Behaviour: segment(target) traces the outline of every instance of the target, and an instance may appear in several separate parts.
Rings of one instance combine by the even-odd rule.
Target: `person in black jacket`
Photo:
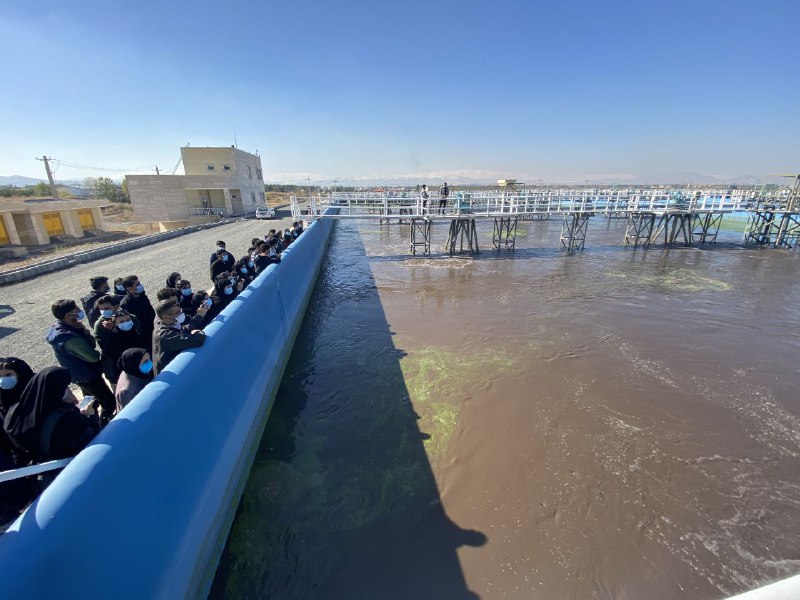
[[[210,264],[213,264],[217,260],[221,258],[223,262],[228,265],[226,270],[230,270],[235,260],[232,254],[228,253],[226,249],[226,242],[219,240],[217,243],[217,250],[210,255]]]
[[[244,255],[235,263],[233,272],[237,279],[244,282],[244,287],[246,287],[255,277],[254,261],[252,261],[249,255]],[[251,262],[253,266],[251,268]]]
[[[58,459],[74,456],[84,448],[95,436],[99,430],[99,425],[81,413],[76,406],[77,400],[69,388],[70,374],[67,369],[56,367],[47,367],[33,377],[24,390],[21,399],[6,416],[4,423],[4,429],[14,443],[34,456],[39,461]]]
[[[229,253],[224,250],[219,250],[217,254],[218,258],[210,264],[210,277],[212,282],[215,282],[219,275],[224,272],[231,272],[234,267],[234,259]]]
[[[191,307],[193,295],[194,292],[190,281],[183,279],[178,282],[177,287],[179,294],[178,300],[184,313],[192,313],[188,316],[192,316],[194,312]]]
[[[143,344],[141,329],[137,319],[132,315],[123,309],[119,309],[114,313],[112,318],[104,321],[102,327],[96,327],[97,334],[97,340],[102,352],[101,356],[105,376],[112,384],[116,385],[121,371],[118,366],[118,361],[123,352],[131,348],[140,348]]]
[[[90,278],[90,284],[93,291],[80,299],[84,311],[89,318],[90,327],[94,327],[94,324],[99,315],[94,310],[95,304],[97,300],[109,293],[110,287],[108,283],[108,277],[100,276]]]
[[[210,296],[212,305],[206,316],[206,322],[209,322],[219,315],[244,287],[243,281],[234,284],[228,274],[222,273],[215,283],[215,287]]]
[[[140,323],[142,330],[142,336],[144,340],[151,340],[154,327],[154,322],[156,315],[151,303],[145,292],[145,288],[141,283],[136,275],[130,275],[123,280],[123,284],[126,290],[126,295],[120,303],[120,307],[130,313],[136,315]]]
[[[116,408],[116,403],[113,394],[102,377],[101,357],[96,348],[96,340],[81,322],[85,317],[84,311],[78,309],[75,301],[63,299],[54,303],[50,309],[57,320],[50,328],[45,340],[50,343],[60,365],[68,370],[74,382],[80,387],[85,395],[95,396],[95,406],[99,404],[104,409],[100,421],[105,423],[111,420]]]
[[[152,355],[154,376],[159,374],[178,354],[185,350],[202,346],[206,338],[205,334],[198,326],[205,312],[208,308],[203,305],[198,309],[198,313],[190,323],[186,323],[186,317],[179,305],[173,298],[159,302],[156,308],[158,319],[153,336],[153,350]]]

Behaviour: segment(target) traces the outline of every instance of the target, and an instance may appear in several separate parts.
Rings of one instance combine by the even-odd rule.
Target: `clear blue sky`
[[[0,17],[3,92],[0,107],[0,174],[43,175],[42,165],[33,158],[45,154],[73,163],[122,169],[156,164],[171,171],[182,145],[229,145],[236,130],[240,148],[261,153],[267,180],[294,180],[461,172],[491,180],[498,176],[580,180],[601,175],[645,175],[662,172],[699,172],[725,176],[800,171],[800,80],[798,76],[800,3],[795,0],[710,0],[551,2],[423,1],[153,2],[4,0]],[[107,174],[60,166],[57,176],[64,179]]]

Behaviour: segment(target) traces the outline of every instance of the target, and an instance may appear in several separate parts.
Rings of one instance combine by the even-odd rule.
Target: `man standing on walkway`
[[[198,328],[208,308],[203,304],[197,314],[190,323],[184,325],[186,317],[177,301],[171,298],[158,303],[156,307],[156,313],[158,317],[153,335],[153,346],[152,359],[154,364],[153,375],[158,375],[179,353],[185,350],[202,346],[206,338],[205,333]]]
[[[443,215],[445,214],[446,206],[450,191],[446,181],[440,189],[439,212]]]
[[[145,289],[136,275],[130,275],[122,281],[127,293],[120,303],[120,307],[138,318],[142,331],[141,335],[143,340],[149,342],[152,338],[154,327],[154,322],[156,314],[149,299],[145,293]]]
[[[96,341],[81,322],[85,317],[84,311],[79,309],[74,300],[61,299],[52,305],[51,310],[57,321],[51,326],[46,338],[53,348],[56,357],[60,365],[69,370],[72,382],[78,385],[86,396],[91,395],[102,408],[101,423],[104,424],[111,420],[116,406],[115,397],[102,377],[101,357],[96,348]]]
[[[422,203],[422,213],[423,215],[427,213],[427,208],[429,196],[428,189],[427,185],[423,184],[421,193]]]

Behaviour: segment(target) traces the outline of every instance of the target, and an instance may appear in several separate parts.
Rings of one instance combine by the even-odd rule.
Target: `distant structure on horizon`
[[[164,231],[206,222],[220,215],[225,217],[242,215],[254,212],[258,206],[265,204],[263,172],[260,157],[233,147],[181,147],[181,157],[185,175],[125,175],[136,222],[150,223],[153,229]]]

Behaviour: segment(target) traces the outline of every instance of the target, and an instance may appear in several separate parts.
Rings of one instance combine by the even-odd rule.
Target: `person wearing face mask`
[[[141,328],[137,327],[138,321],[133,321],[134,317],[123,309],[117,309],[110,320],[103,324],[103,335],[97,337],[98,343],[100,347],[104,373],[106,377],[112,384],[116,385],[120,374],[117,364],[119,358],[126,349],[143,346]]]
[[[191,308],[193,292],[190,280],[180,280],[177,285],[177,287],[179,294],[178,300],[183,311],[191,316],[196,313]]]
[[[235,259],[227,252],[226,247],[226,243],[220,240],[216,242],[217,250],[210,255],[210,264],[212,264],[223,256],[222,261],[228,265],[228,269],[230,269]]]
[[[61,366],[68,370],[74,383],[80,387],[84,394],[94,396],[96,405],[102,406],[101,423],[107,423],[112,418],[116,405],[113,395],[102,377],[102,368],[101,357],[96,349],[96,340],[81,322],[85,317],[84,312],[78,308],[74,300],[63,299],[55,302],[50,309],[57,320],[50,328],[45,339],[51,344],[57,360]]]
[[[205,333],[197,327],[208,308],[200,307],[197,314],[190,323],[186,324],[186,316],[182,311],[179,304],[173,299],[158,302],[156,309],[158,318],[153,335],[152,355],[154,366],[153,375],[158,375],[178,354],[185,350],[202,346],[206,338]]]
[[[7,413],[10,408],[19,401],[23,389],[34,375],[34,373],[30,366],[23,360],[15,357],[7,357],[5,358],[0,358],[0,410],[3,414]]]
[[[17,446],[33,455],[38,462],[75,456],[95,437],[99,430],[99,425],[81,413],[77,406],[77,400],[69,388],[71,374],[66,368],[48,367],[34,376],[25,388],[19,401],[6,416],[3,428]]]
[[[90,293],[80,299],[84,312],[88,315],[89,319],[90,327],[94,327],[94,324],[97,319],[97,313],[93,310],[97,300],[109,293],[110,289],[108,282],[108,277],[99,276],[90,278],[90,283],[92,290]]]
[[[117,366],[120,372],[119,379],[115,391],[118,412],[128,404],[153,378],[153,363],[148,352],[141,348],[131,348],[124,351],[119,358]]]
[[[141,283],[136,275],[130,275],[122,281],[126,289],[126,295],[120,303],[120,307],[130,313],[137,317],[141,325],[143,339],[148,340],[148,346],[154,329],[154,322],[156,315],[151,303],[145,292],[145,288]]]
[[[206,319],[206,324],[212,320],[224,310],[224,309],[238,294],[243,289],[244,283],[240,281],[236,283],[232,282],[228,274],[222,273],[215,283],[215,287],[211,294],[210,298],[212,302],[212,306],[209,310]]]
[[[210,265],[210,274],[211,280],[213,283],[220,274],[227,271],[230,272],[234,267],[234,258],[227,252],[223,250],[218,251],[218,258]]]
[[[114,288],[113,293],[118,296],[120,300],[126,295],[126,290],[123,284],[123,278],[116,278],[114,281]]]
[[[31,455],[15,445],[2,427],[5,418],[10,409],[19,402],[22,392],[29,381],[33,378],[34,374],[29,365],[21,359],[14,357],[0,358],[0,471],[9,470],[26,466],[31,462]],[[21,510],[38,494],[27,479],[20,479],[0,483],[0,526],[17,518]]]
[[[120,303],[121,298],[115,295],[107,294],[96,301],[89,317],[90,322],[94,322],[93,326],[95,333],[95,337],[97,337],[97,326],[98,322],[102,322],[103,318],[110,318],[114,311]]]
[[[204,328],[210,321],[208,314],[208,310],[212,307],[213,303],[208,293],[204,290],[199,290],[193,294],[190,308],[188,311],[184,311],[188,318],[192,318],[196,316],[201,307],[205,307],[205,311],[202,317],[201,326],[200,328]]]
[[[252,261],[249,255],[244,255],[234,264],[234,272],[243,283],[245,288],[255,277],[254,261]],[[254,266],[251,267],[251,262]]]
[[[159,290],[156,296],[158,301],[164,300],[172,298],[178,300],[180,295],[177,289],[169,287],[166,287]]]

